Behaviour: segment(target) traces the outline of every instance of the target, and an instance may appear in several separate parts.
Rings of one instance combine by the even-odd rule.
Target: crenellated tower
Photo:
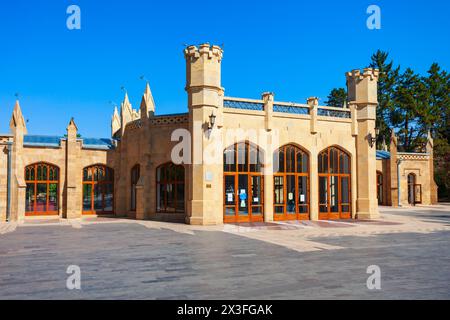
[[[189,123],[192,143],[191,150],[191,163],[188,167],[189,180],[188,191],[189,196],[188,203],[188,212],[187,223],[194,224],[222,224],[223,216],[221,210],[217,210],[217,203],[222,203],[223,178],[222,165],[219,161],[207,162],[204,156],[204,151],[215,143],[214,136],[220,135],[222,114],[222,105],[224,90],[221,85],[221,64],[223,51],[218,45],[201,44],[200,46],[188,46],[184,51],[186,62],[186,90],[188,95]],[[217,122],[209,131],[208,126],[211,114],[217,117]],[[219,158],[222,159],[222,153]]]
[[[379,72],[377,69],[367,68],[362,71],[358,70],[354,70],[346,74],[347,81],[348,99],[349,103],[356,107],[357,129],[355,132],[356,142],[357,189],[356,214],[357,219],[369,219],[379,217],[376,186],[376,144],[374,140],[376,136],[375,128],[376,114],[376,108],[378,104],[377,91],[377,87]]]

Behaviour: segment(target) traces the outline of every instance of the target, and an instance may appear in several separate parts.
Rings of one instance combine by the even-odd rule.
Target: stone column
[[[429,170],[430,192],[430,204],[434,205],[438,203],[437,185],[434,178],[434,141],[433,139],[430,131],[428,131],[427,142],[426,147],[426,151],[429,155]]]
[[[357,184],[357,207],[356,218],[361,219],[370,219],[379,217],[376,188],[376,144],[371,142],[375,135],[376,108],[378,103],[377,96],[377,84],[379,71],[375,69],[368,68],[362,73],[358,70],[347,73],[347,78],[348,96],[350,103],[355,104],[357,109],[358,134],[356,140]]]
[[[144,188],[144,184],[143,186],[144,177],[141,175],[135,188],[136,188],[136,219],[139,220],[143,220],[146,218],[145,213],[145,209]]]
[[[66,208],[62,208],[65,213],[65,218],[70,219],[81,218],[82,214],[82,205],[81,200],[82,196],[81,192],[82,184],[82,169],[80,163],[80,158],[81,146],[77,140],[77,127],[73,118],[72,118],[67,128],[66,157],[66,172],[65,185],[66,189],[65,196],[66,196],[65,203]]]
[[[398,164],[397,149],[397,138],[395,134],[393,129],[391,133],[390,144],[390,157],[389,161],[390,175],[390,186],[389,191],[391,195],[391,207],[398,207],[399,202],[398,191],[399,186],[398,183],[398,175],[397,168]]]
[[[23,222],[25,215],[25,203],[26,185],[24,177],[24,165],[22,159],[24,135],[28,134],[24,118],[20,106],[19,101],[16,102],[10,123],[10,129],[13,135],[13,143],[11,153],[11,212],[10,221],[14,221]]]
[[[310,175],[309,179],[310,207],[310,220],[318,220],[319,216],[318,193],[319,184],[318,186],[318,167],[317,158],[318,154],[317,145],[317,122],[318,102],[318,98],[314,97],[307,98],[307,103],[310,109],[310,127],[311,139],[314,141],[311,145],[309,157],[310,159]]]
[[[184,52],[186,61],[186,89],[188,96],[189,118],[189,127],[192,139],[191,160],[192,164],[188,166],[189,193],[187,223],[204,225],[213,224],[223,224],[223,151],[221,130],[216,124],[209,129],[211,115],[218,116],[221,98],[224,91],[221,85],[221,63],[223,50],[219,47],[203,44],[198,47],[194,46],[187,47]]]

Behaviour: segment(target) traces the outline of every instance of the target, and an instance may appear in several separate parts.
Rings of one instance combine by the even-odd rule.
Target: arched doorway
[[[263,204],[264,194],[263,185],[262,164],[264,163],[262,150],[257,146],[248,142],[240,142],[229,147],[224,150],[224,223],[241,222],[262,222],[264,219],[264,211]]]
[[[25,208],[25,216],[42,215],[58,215],[59,181],[59,168],[53,165],[45,163],[38,163],[27,166],[25,169],[26,195]]]
[[[319,219],[351,219],[351,164],[350,157],[346,152],[339,148],[334,146],[326,149],[319,153],[318,158],[319,184]]]
[[[409,173],[407,177],[408,191],[408,203],[411,205],[420,204],[422,199],[421,192],[421,185],[417,183],[417,178],[415,174],[413,173]]]
[[[83,214],[110,214],[114,213],[114,204],[113,200],[114,196],[114,170],[104,165],[93,165],[83,169]]]
[[[167,163],[158,167],[156,171],[157,185],[156,192],[157,192],[156,196],[157,204],[156,211],[160,213],[170,213],[174,212],[181,213],[185,213],[185,171],[183,165],[176,165],[172,163]]]
[[[138,164],[131,169],[131,186],[130,205],[130,210],[132,211],[136,211],[136,188],[138,181],[140,177],[140,165]]]
[[[382,205],[383,203],[383,174],[379,171],[377,171],[376,184],[377,182],[377,193],[378,205]]]
[[[306,220],[310,218],[309,211],[309,157],[306,151],[294,145],[286,145],[278,149],[274,154],[274,220]]]

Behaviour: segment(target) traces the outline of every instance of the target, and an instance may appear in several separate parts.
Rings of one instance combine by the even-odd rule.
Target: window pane
[[[252,198],[251,200],[253,205],[258,205],[262,204],[261,190],[262,186],[261,180],[262,180],[261,176],[252,176]]]
[[[286,148],[286,172],[295,172],[295,152],[294,148],[289,146],[289,147]]]
[[[183,183],[180,183],[176,184],[177,199],[176,208],[177,212],[182,212],[186,211],[184,209],[184,185]]]
[[[226,207],[225,210],[225,215],[230,216],[235,216],[236,211],[235,208],[236,207]]]
[[[86,211],[90,211],[92,210],[92,206],[91,202],[92,198],[92,185],[90,184],[84,184],[83,187],[83,210]]]
[[[307,189],[308,191],[307,181],[307,177],[305,176],[299,176],[298,179],[298,200],[299,204],[307,204],[308,202],[308,196]]]
[[[338,173],[338,150],[334,148],[331,148],[330,151],[330,173]]]
[[[166,190],[167,201],[166,210],[170,212],[174,212],[175,210],[175,196],[174,185],[171,183],[165,184]]]
[[[327,181],[327,177],[319,177],[319,203],[327,205],[328,203],[328,198]]]
[[[238,178],[238,185],[239,205],[239,215],[248,215],[248,176],[246,175],[239,175]]]
[[[260,172],[261,170],[261,165],[262,161],[261,157],[261,153],[259,149],[251,145],[250,146],[250,172]]]
[[[278,214],[283,214],[284,212],[284,206],[275,206],[275,213]]]
[[[34,184],[35,183],[27,183],[26,188],[26,206],[25,210],[28,212],[33,212],[34,210],[35,196],[34,191],[35,193]]]
[[[338,177],[336,176],[330,176],[330,212],[339,212],[339,205],[338,201],[339,197],[338,182]]]
[[[262,207],[260,206],[252,206],[252,215],[262,215]]]
[[[346,154],[342,152],[340,154],[340,173],[350,173],[350,165],[349,156]]]
[[[42,173],[42,167],[43,166],[39,165],[37,167],[37,179],[38,181],[42,181],[43,174]]]
[[[102,196],[102,194],[101,189],[99,184],[95,184],[94,187],[94,210],[97,211],[101,211],[103,207]]]
[[[277,204],[284,204],[284,178],[279,176],[275,176],[274,179],[274,192],[275,196],[274,203]]]
[[[48,185],[48,206],[47,211],[57,211],[58,209],[58,185],[53,183]]]
[[[104,211],[108,212],[112,212],[113,210],[113,184],[108,183],[103,185],[104,197]]]
[[[238,146],[238,171],[241,172],[247,172],[248,170],[248,145],[247,145],[244,143],[239,143]]]
[[[319,154],[319,160],[318,158],[319,166],[319,173],[328,173],[329,169],[328,171],[328,151],[326,151]]]
[[[349,195],[350,191],[349,184],[349,178],[347,177],[342,177],[341,180],[341,202],[343,203],[347,203],[351,202],[348,200],[350,199]]]
[[[295,176],[291,175],[290,175],[286,177],[287,189],[287,213],[291,213],[291,214],[296,212],[296,199],[295,180]]]
[[[278,154],[278,171],[281,172],[285,172],[285,163],[284,158],[285,160],[285,155],[284,150],[280,150]]]
[[[157,210],[160,211],[164,211],[165,209],[165,184],[158,184],[157,187]]]
[[[227,148],[224,153],[224,172],[235,172],[236,170],[236,158],[235,145],[234,145]]]
[[[235,176],[225,176],[225,204],[228,205],[234,205],[235,203]]]
[[[47,199],[47,184],[45,184],[39,183],[41,184],[37,184],[36,201],[36,211],[40,212],[44,212],[48,209],[46,209]]]

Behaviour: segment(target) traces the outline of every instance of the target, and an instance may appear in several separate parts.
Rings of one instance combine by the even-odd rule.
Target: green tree
[[[327,98],[326,105],[332,107],[336,107],[343,108],[347,101],[347,93],[345,89],[343,88],[333,88]]]
[[[392,126],[391,116],[394,109],[393,94],[394,96],[395,89],[398,84],[399,73],[400,67],[394,67],[394,64],[392,60],[388,62],[389,54],[386,52],[379,50],[371,56],[371,60],[369,67],[378,69],[380,73],[379,75],[378,88],[378,100],[376,125],[380,132],[377,141],[377,146],[381,147],[383,140],[389,145],[389,141],[391,133],[390,131]]]
[[[392,95],[392,99],[391,124],[393,127],[398,128],[397,132],[400,146],[403,150],[409,152],[420,151],[416,149],[423,143],[423,137],[427,130],[420,126],[420,112],[424,112],[426,105],[423,98],[425,94],[424,90],[424,86],[419,75],[415,74],[413,70],[408,68],[399,76],[397,85],[396,85]]]
[[[435,180],[438,186],[439,196],[442,199],[450,200],[450,75],[445,71],[441,71],[440,67],[437,63],[433,63],[428,71],[428,75],[422,79],[423,84],[425,88],[425,93],[423,97],[425,105],[428,106],[428,109],[423,109],[419,115],[420,125],[425,130],[430,130],[434,137],[434,154]]]

